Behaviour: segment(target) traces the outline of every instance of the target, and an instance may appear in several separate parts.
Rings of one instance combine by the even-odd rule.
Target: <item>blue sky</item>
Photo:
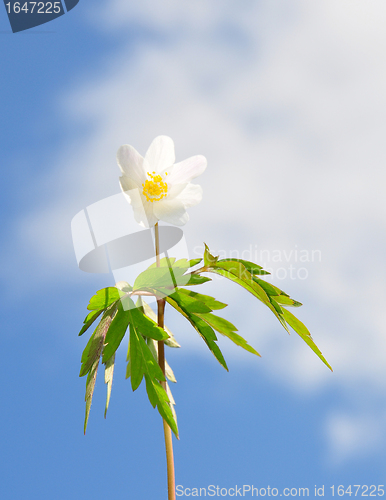
[[[183,347],[167,354],[178,381],[174,388],[181,440],[175,443],[177,484],[190,487],[250,485],[299,488],[325,485],[325,497],[333,484],[385,484],[386,427],[386,350],[384,318],[385,282],[385,94],[386,9],[382,1],[354,2],[335,0],[318,4],[300,0],[162,2],[82,1],[70,13],[28,32],[11,34],[5,9],[0,17],[0,38],[2,221],[1,231],[3,332],[1,439],[3,462],[0,474],[1,498],[131,498],[147,500],[166,498],[165,461],[160,417],[150,407],[142,386],[134,395],[125,376],[124,351],[118,359],[108,417],[103,419],[105,388],[102,377],[98,378],[87,434],[83,436],[84,380],[78,377],[81,353],[87,339],[77,337],[89,297],[98,289],[113,284],[111,276],[83,274],[77,267],[71,240],[70,219],[86,206],[119,192],[116,152],[120,144],[130,143],[143,154],[154,137],[164,133],[175,140],[177,161],[199,153],[208,158],[208,169],[199,181],[205,191],[202,203],[190,211],[191,220],[184,230],[191,258],[205,240],[214,252],[243,255],[273,269],[271,281],[305,304],[298,312],[335,371],[332,375],[294,333],[289,337],[272,316],[245,293],[217,280],[205,285],[206,292],[231,305],[222,312],[263,356],[260,360],[220,340],[230,371],[226,374],[185,322],[167,313],[166,321]],[[318,257],[299,260],[314,251]]]

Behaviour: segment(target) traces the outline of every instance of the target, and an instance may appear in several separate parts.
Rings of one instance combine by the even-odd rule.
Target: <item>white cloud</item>
[[[148,1],[134,4],[121,0],[106,2],[93,21],[101,28],[121,35],[135,25],[145,29],[141,43],[133,47],[133,40],[123,41],[121,47],[82,85],[63,98],[62,105],[68,119],[92,122],[92,131],[75,152],[65,155],[59,171],[52,174],[64,189],[46,210],[28,218],[29,236],[38,245],[49,228],[56,236],[45,242],[45,253],[61,261],[65,257],[58,247],[69,249],[69,234],[61,230],[81,208],[118,191],[118,169],[115,164],[115,152],[122,143],[131,143],[143,154],[155,135],[168,134],[175,140],[178,160],[197,153],[207,155],[209,166],[200,183],[204,186],[204,201],[192,211],[186,234],[192,248],[204,240],[217,250],[242,250],[251,246],[262,249],[321,249],[322,261],[307,263],[308,278],[275,283],[306,304],[300,314],[335,370],[333,376],[298,339],[281,340],[271,331],[280,327],[274,320],[262,319],[265,332],[247,334],[248,340],[270,360],[272,375],[304,390],[334,383],[349,386],[360,380],[384,390],[386,341],[383,306],[385,299],[385,229],[386,89],[386,9],[383,1],[273,2],[228,1],[162,2]],[[329,432],[342,449],[357,448],[355,428],[341,416],[332,421]],[[272,267],[288,267],[288,262],[272,263]],[[239,328],[246,332],[249,316]],[[269,314],[259,307],[258,317]],[[20,230],[26,235],[26,220]]]
[[[328,465],[333,466],[340,465],[341,463],[358,455],[366,455],[370,452],[381,449],[383,447],[385,439],[384,430],[380,418],[369,414],[350,415],[342,413],[336,413],[329,416],[326,423],[327,432],[331,440],[331,451],[328,457]]]

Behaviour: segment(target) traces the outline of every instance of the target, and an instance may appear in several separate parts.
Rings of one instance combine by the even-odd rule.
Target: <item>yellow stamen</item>
[[[147,180],[142,184],[143,190],[143,194],[147,200],[151,202],[158,201],[165,197],[166,197],[168,188],[166,183],[162,179],[161,175],[155,174],[155,172],[151,173],[147,172],[147,174],[151,180]]]

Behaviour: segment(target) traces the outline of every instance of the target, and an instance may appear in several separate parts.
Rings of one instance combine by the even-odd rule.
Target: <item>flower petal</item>
[[[177,184],[170,186],[168,183],[168,187],[167,196],[168,200],[174,199],[175,198],[184,190],[187,185],[188,184]]]
[[[130,178],[125,174],[123,174],[119,179],[120,186],[123,192],[124,191],[128,191],[134,189],[139,189],[138,184],[131,178]]]
[[[196,205],[201,202],[203,193],[202,186],[190,183],[185,187],[185,189],[174,199],[181,202],[185,208],[188,208]]]
[[[154,214],[158,219],[174,225],[180,226],[185,224],[189,220],[189,216],[185,209],[183,203],[177,198],[171,200],[167,199],[154,202]]]
[[[139,223],[142,227],[149,228],[153,227],[158,221],[159,219],[155,216],[153,212],[146,211],[137,209],[139,208],[134,208],[134,217],[137,223]]]
[[[168,183],[172,185],[177,184],[186,184],[196,177],[202,174],[205,170],[207,165],[207,161],[205,157],[201,155],[196,155],[174,165],[170,175],[167,179]]]
[[[148,171],[159,173],[167,169],[173,165],[175,161],[174,142],[170,137],[166,136],[159,136],[154,139],[146,153],[145,158],[145,164],[144,168],[150,170]]]
[[[132,146],[128,145],[123,145],[118,149],[117,156],[117,161],[122,173],[131,179],[139,186],[146,181],[146,173],[143,165],[144,159]]]
[[[146,228],[153,227],[158,220],[156,216],[154,215],[152,203],[147,202],[142,195],[140,190],[133,180],[128,178],[127,176],[121,176],[119,179],[121,188],[128,202],[132,205],[135,219],[137,223]]]

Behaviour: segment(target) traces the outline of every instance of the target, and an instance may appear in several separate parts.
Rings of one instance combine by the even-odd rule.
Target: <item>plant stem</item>
[[[171,429],[164,419],[163,421],[167,465],[168,498],[168,500],[175,500],[175,474],[174,465],[173,446]],[[165,299],[157,299],[158,313],[158,325],[160,328],[164,328]],[[158,363],[165,377],[165,364],[164,341],[158,341]],[[155,239],[156,259],[157,267],[160,267],[159,243],[159,235],[158,222],[155,225]],[[162,381],[161,384],[166,392],[166,381]]]

